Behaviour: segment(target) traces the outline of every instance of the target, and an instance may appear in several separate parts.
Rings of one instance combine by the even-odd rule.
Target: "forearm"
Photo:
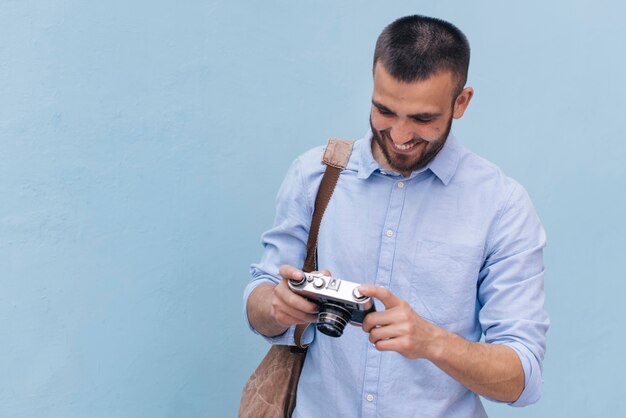
[[[272,313],[271,298],[275,285],[268,283],[260,285],[253,290],[248,299],[246,307],[248,319],[253,328],[262,334],[268,337],[276,336],[285,332],[289,327],[279,323],[275,319]]]
[[[524,371],[518,355],[513,349],[504,345],[474,342],[468,341],[457,335],[441,329],[440,334],[432,345],[432,352],[429,359],[445,372],[472,391],[480,395],[504,402],[513,402],[518,399],[524,388]]]
[[[410,304],[396,296],[386,288],[370,285],[362,285],[358,288],[362,295],[377,298],[383,302],[385,310],[368,314],[363,323],[363,330],[369,333],[369,339],[380,351],[395,351],[410,359],[427,358],[449,375],[477,394],[508,403],[518,400],[525,387],[525,376],[523,366],[516,352],[512,348],[499,344],[471,342],[424,319],[415,312]]]

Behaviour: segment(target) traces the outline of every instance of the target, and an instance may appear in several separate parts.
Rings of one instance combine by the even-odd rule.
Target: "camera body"
[[[319,310],[317,329],[321,332],[332,337],[338,337],[342,335],[345,325],[349,322],[356,325],[361,325],[366,315],[376,310],[373,301],[370,297],[362,296],[358,290],[360,284],[317,273],[304,273],[301,280],[288,279],[288,285],[292,291],[318,304]]]

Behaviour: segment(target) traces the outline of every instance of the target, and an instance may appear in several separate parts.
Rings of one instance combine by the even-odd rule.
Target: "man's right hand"
[[[293,279],[301,279],[302,271],[292,266],[284,265],[279,268],[279,273],[282,279],[278,285],[268,284],[260,285],[253,291],[248,300],[247,307],[248,318],[252,326],[262,334],[270,337],[279,335],[286,331],[290,325],[312,323],[317,321],[318,305],[291,291],[286,280]],[[330,275],[328,270],[320,270],[321,274]]]
[[[279,268],[279,273],[282,279],[278,285],[274,287],[271,302],[271,313],[276,322],[286,327],[296,324],[302,324],[315,322],[317,320],[318,306],[314,303],[295,293],[288,287],[288,280],[291,279],[301,280],[303,272],[295,267],[284,265]]]

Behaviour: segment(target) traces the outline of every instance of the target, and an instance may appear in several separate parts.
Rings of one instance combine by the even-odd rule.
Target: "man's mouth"
[[[417,142],[413,141],[408,142],[410,143],[400,144],[394,144],[398,149],[406,151],[407,150],[411,149]]]
[[[396,151],[403,152],[409,151],[417,145],[426,141],[424,141],[420,139],[413,139],[409,141],[402,144],[397,144],[392,140],[388,136],[388,139],[391,143],[393,147]]]

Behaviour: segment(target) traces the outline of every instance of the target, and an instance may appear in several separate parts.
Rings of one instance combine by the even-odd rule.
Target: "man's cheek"
[[[378,116],[373,113],[372,112],[371,118],[370,118],[373,129],[379,132],[389,129],[390,127],[388,123],[387,124],[384,117]]]

